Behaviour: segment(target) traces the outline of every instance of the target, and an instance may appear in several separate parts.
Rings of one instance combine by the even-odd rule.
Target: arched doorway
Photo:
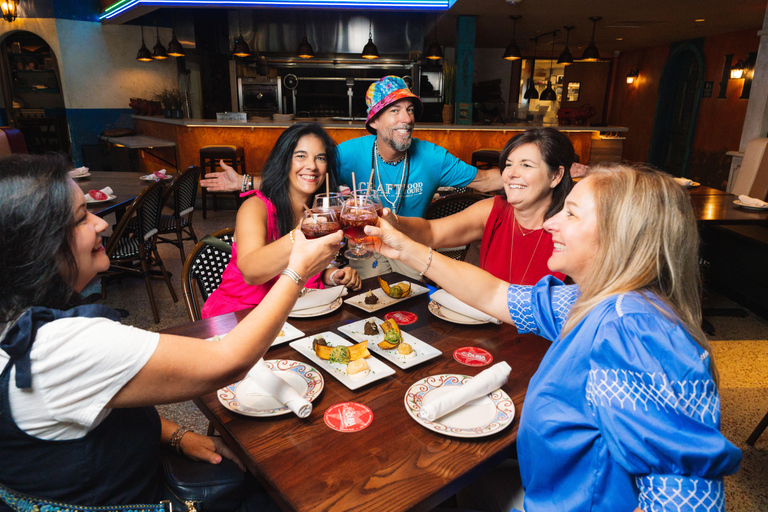
[[[1,60],[0,65],[2,77],[2,93],[5,110],[4,122],[19,129],[23,133],[29,153],[60,152],[70,154],[70,141],[60,77],[56,56],[44,39],[28,31],[18,31],[10,34],[0,44]]]
[[[660,82],[652,136],[648,158],[648,162],[676,176],[687,177],[689,160],[694,138],[699,107],[705,77],[705,62],[703,53],[698,45],[687,41],[673,49],[666,63]]]

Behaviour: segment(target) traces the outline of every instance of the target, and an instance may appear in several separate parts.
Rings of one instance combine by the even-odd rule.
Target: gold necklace
[[[514,232],[515,226],[519,224],[516,222],[516,218],[513,212],[513,228],[512,239],[510,249],[509,276],[509,281],[512,282],[512,266],[514,250]],[[523,283],[534,258],[539,244],[543,235],[543,229],[540,229],[539,237],[532,253],[525,271],[521,279],[519,284]],[[519,226],[521,235],[526,237],[526,234],[522,230],[522,226]],[[537,230],[532,230],[526,233],[529,234]]]
[[[521,235],[525,237],[541,228],[536,228],[528,230],[528,233],[524,230],[528,228],[522,228],[524,227],[520,224],[516,222],[516,216],[514,219],[515,224],[519,229]]]

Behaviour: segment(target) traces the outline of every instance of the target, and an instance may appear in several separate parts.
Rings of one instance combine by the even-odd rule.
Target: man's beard
[[[412,139],[410,133],[406,141],[401,141],[390,135],[396,131],[394,127],[389,133],[390,137],[382,135],[383,142],[392,148],[399,152],[404,152],[408,150],[411,144]]]

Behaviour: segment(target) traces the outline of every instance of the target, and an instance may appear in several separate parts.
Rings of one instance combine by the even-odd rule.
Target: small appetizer
[[[348,348],[344,346],[337,346],[333,347],[329,355],[329,362],[333,363],[346,364],[351,362],[350,352]]]
[[[349,363],[347,366],[347,374],[355,378],[361,378],[367,375],[369,370],[369,367],[365,359],[359,359]]]
[[[415,357],[416,353],[413,350],[412,346],[406,342],[402,342],[397,346],[397,350],[398,354],[403,356],[406,358],[410,358]]]
[[[364,325],[364,334],[367,335],[375,335],[379,334],[379,330],[376,324],[374,319],[369,319]]]
[[[327,342],[323,337],[318,335],[313,340],[313,345],[328,346]]]
[[[331,362],[343,362],[338,359],[344,359],[342,352],[346,351],[348,358],[345,363],[370,356],[370,353],[367,348],[368,340],[348,347],[341,346],[335,347],[328,346],[324,339],[321,338],[323,344],[319,343],[316,336],[312,347],[317,356]],[[337,360],[332,359],[333,353],[335,349],[345,349],[343,350],[338,350],[335,356]]]
[[[379,298],[371,291],[365,296],[364,301],[364,303],[369,305],[373,305],[378,303],[379,302]]]
[[[378,279],[380,286],[385,293],[389,296],[396,299],[404,298],[408,296],[411,292],[411,288],[410,283],[402,282],[391,286],[385,281],[380,277]]]
[[[381,330],[385,333],[384,340],[379,343],[378,346],[385,350],[395,349],[402,340],[402,339],[399,327],[393,319],[390,319],[381,324]]]

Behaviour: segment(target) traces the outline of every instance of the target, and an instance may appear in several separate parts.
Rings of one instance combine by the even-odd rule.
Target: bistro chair
[[[201,320],[201,311],[202,305],[221,283],[223,273],[231,258],[232,246],[234,239],[234,228],[226,228],[208,235],[195,245],[186,260],[182,272],[182,282],[184,298],[187,307],[187,311],[191,321]]]
[[[219,167],[219,161],[222,160],[229,165],[240,174],[246,174],[246,168],[243,147],[231,145],[209,145],[201,148],[199,152],[200,156],[201,177],[204,177],[206,173],[219,172],[223,172]],[[202,186],[202,203],[203,219],[207,218],[207,196],[210,194],[213,198],[213,210],[217,211],[217,199],[220,194],[234,194],[230,192],[211,192]],[[241,202],[239,191],[234,193],[238,207]]]
[[[159,323],[159,314],[150,281],[152,267],[158,267],[168,287],[174,302],[179,301],[157,249],[156,238],[162,206],[164,182],[155,182],[144,189],[129,206],[109,237],[104,237],[103,242],[106,253],[111,262],[109,270],[102,274],[102,297],[106,299],[106,279],[113,276],[134,275],[144,278],[153,313],[155,323]],[[136,231],[130,231],[127,226],[135,216]]]
[[[198,240],[193,228],[192,221],[200,172],[200,168],[196,166],[190,166],[178,176],[166,190],[163,201],[167,205],[170,201],[173,211],[171,215],[161,214],[159,223],[157,241],[159,243],[169,243],[174,245],[179,249],[182,263],[186,260],[183,243],[186,239],[197,243]],[[173,237],[166,237],[162,235],[173,235]]]
[[[762,200],[765,200],[768,193],[768,138],[757,138],[749,141],[745,150],[741,165],[728,184],[728,191],[735,195],[745,195]]]
[[[459,193],[448,195],[432,202],[425,215],[425,219],[436,219],[444,217],[460,212],[483,198],[481,195],[472,193]],[[464,261],[467,255],[469,249],[469,245],[459,247],[438,249],[437,251],[449,257],[457,260]]]
[[[484,148],[473,151],[471,158],[471,165],[478,168],[487,169],[493,168],[498,166],[501,152],[504,148]]]

